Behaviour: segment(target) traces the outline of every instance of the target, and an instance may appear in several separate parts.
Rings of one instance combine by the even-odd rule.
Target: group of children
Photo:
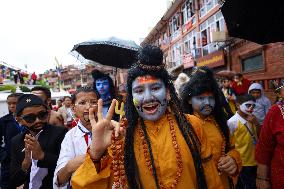
[[[230,118],[227,123],[234,140],[236,149],[239,151],[242,159],[242,170],[240,175],[238,179],[239,181],[236,187],[238,188],[242,188],[241,185],[250,188],[255,188],[255,186],[257,175],[257,164],[255,156],[255,150],[262,124],[268,111],[271,106],[271,102],[264,94],[263,88],[261,84],[257,83],[252,83],[249,87],[246,94],[241,95],[237,95],[232,87],[231,79],[225,78],[222,81],[222,90],[225,97],[232,111],[236,114]]]

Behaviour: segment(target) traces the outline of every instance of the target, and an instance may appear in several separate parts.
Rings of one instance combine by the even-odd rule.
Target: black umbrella
[[[276,42],[284,42],[284,35],[283,31],[284,27],[284,0],[273,0],[269,1],[259,0],[226,0],[221,9],[223,15],[225,20],[228,31],[230,37],[235,37],[244,39],[255,42],[260,44],[264,44]]]
[[[99,63],[103,65],[112,66],[118,68],[126,69],[131,67],[131,66],[137,59],[137,51],[139,50],[140,46],[135,43],[134,41],[121,39],[114,37],[109,37],[111,38],[100,40],[95,40],[83,42],[75,45],[71,51],[73,55],[78,56],[77,52],[78,53],[84,57],[86,59],[94,61]]]

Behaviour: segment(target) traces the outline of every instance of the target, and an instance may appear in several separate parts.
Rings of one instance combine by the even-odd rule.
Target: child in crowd
[[[244,95],[242,96],[238,96],[236,103],[238,110],[233,117],[230,118],[227,123],[231,133],[235,141],[235,147],[240,153],[242,161],[243,166],[241,171],[237,182],[236,189],[256,189],[256,174],[257,166],[255,158],[255,147],[257,140],[257,128],[259,125],[254,115],[252,114],[255,107],[255,100],[253,96],[249,95]]]
[[[77,169],[84,161],[87,148],[91,143],[91,125],[89,119],[89,108],[97,106],[98,96],[96,92],[90,87],[83,87],[77,91],[72,98],[73,103],[75,104],[74,111],[76,116],[79,120],[76,127],[72,128],[66,135],[61,145],[61,149],[59,158],[57,162],[57,166],[54,175],[53,188],[67,188],[69,184],[69,181],[72,175]]]
[[[256,99],[256,106],[253,113],[256,117],[257,118],[260,125],[262,125],[265,117],[268,111],[271,106],[271,102],[270,101],[264,94],[263,88],[261,84],[257,83],[254,83],[250,85],[248,92],[251,95]]]
[[[223,79],[222,80],[222,91],[229,105],[232,112],[235,113],[236,111],[236,104],[235,106],[236,97],[235,93],[232,87],[231,86],[231,80],[229,78],[225,78]]]

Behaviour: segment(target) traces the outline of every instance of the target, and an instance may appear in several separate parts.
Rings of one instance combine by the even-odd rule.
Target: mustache
[[[206,108],[211,108],[213,111],[214,108],[210,105],[205,105],[201,107],[200,110],[202,111]]]

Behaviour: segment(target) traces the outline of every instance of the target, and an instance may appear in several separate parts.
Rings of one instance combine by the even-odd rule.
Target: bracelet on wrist
[[[265,178],[257,176],[256,179],[260,180],[269,181],[270,181],[270,178]]]

